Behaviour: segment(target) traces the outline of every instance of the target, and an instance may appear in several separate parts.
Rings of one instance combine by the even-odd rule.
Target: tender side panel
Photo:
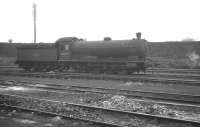
[[[32,48],[34,49],[28,48],[22,48],[18,50],[18,61],[56,61],[57,59],[57,53],[56,48]]]

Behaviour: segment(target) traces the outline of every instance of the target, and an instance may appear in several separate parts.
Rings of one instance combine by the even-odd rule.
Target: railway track
[[[29,126],[46,127],[66,127],[64,126],[80,127],[116,127],[113,125],[111,124],[108,125],[103,123],[96,123],[92,121],[88,120],[85,120],[70,118],[63,115],[60,115],[55,113],[47,112],[36,110],[26,109],[21,107],[0,105],[0,123],[7,126],[8,125],[14,125],[17,127],[21,127],[25,125]],[[121,127],[119,126],[115,126],[118,127]]]
[[[0,66],[0,68],[16,68],[16,69],[20,67],[14,65],[12,66]]]
[[[180,74],[178,73],[185,74],[200,74],[200,69],[177,69],[163,68],[152,68],[154,69],[150,68],[146,70],[148,71],[146,72],[153,73],[175,73]]]
[[[119,89],[109,88],[98,87],[80,86],[79,84],[75,85],[70,85],[64,86],[66,85],[52,84],[48,84],[38,83],[23,81],[17,81],[11,80],[13,81],[8,81],[0,80],[0,85],[5,87],[12,86],[18,86],[43,89],[51,90],[55,90],[67,92],[72,92],[70,91],[77,92],[81,92],[83,93],[88,92],[92,93],[109,94],[113,94],[122,95],[128,97],[132,97],[141,99],[148,99],[158,101],[165,101],[179,103],[191,104],[200,105],[200,95],[189,94],[171,93],[167,92],[163,92],[157,91],[158,92],[153,91],[135,90]]]
[[[36,98],[24,97],[13,95],[0,95],[0,106],[4,106],[6,107],[18,109],[27,111],[40,113],[49,115],[54,116],[60,116],[64,118],[70,118],[93,123],[103,125],[114,127],[124,127],[121,125],[116,124],[109,122],[111,123],[98,120],[94,120],[96,119],[89,117],[88,119],[85,115],[81,110],[86,110],[86,112],[89,116],[89,112],[88,114],[87,111],[91,111],[90,112],[92,116],[92,110],[88,108],[92,108],[90,107],[86,107],[79,105],[63,103],[58,101],[47,100]],[[14,101],[22,103],[19,105],[13,104],[14,102]],[[57,109],[57,107],[61,107],[64,109]],[[50,108],[48,109],[44,108],[46,107]],[[77,110],[77,108],[80,109],[80,111]],[[34,104],[31,102],[34,101]],[[65,109],[66,107],[67,109],[67,110]],[[56,112],[54,111],[57,110]],[[55,106],[56,104],[56,108]],[[95,117],[94,115],[93,117]],[[11,100],[13,101],[10,101]],[[44,106],[41,106],[42,105]]]
[[[161,68],[155,68],[153,69],[149,68],[148,70],[147,68],[147,73],[145,74],[133,74],[132,76],[136,77],[143,76],[151,78],[161,77],[164,78],[174,78],[191,79],[200,79],[200,69],[177,69]],[[33,74],[40,75],[40,74],[39,72],[26,72],[21,69],[18,68],[18,66],[0,66],[0,69],[8,69],[8,71],[5,72],[5,74],[9,74],[9,68],[10,69],[16,69],[16,73],[22,73],[21,75],[27,74],[29,73],[31,75]],[[77,74],[81,74],[79,73],[74,73],[69,72],[65,73],[60,73],[61,76],[62,75]],[[44,77],[45,73],[44,72],[40,73],[43,74],[41,76],[43,75]],[[82,74],[86,74],[88,73],[80,73]],[[55,74],[58,75],[59,75],[59,74]],[[12,73],[14,73],[13,71]]]
[[[30,83],[30,81],[27,86],[25,82],[19,82],[19,84],[15,85],[0,84],[2,85],[0,88],[17,89],[21,87],[25,88],[26,89],[36,89],[45,93],[52,92],[58,92],[62,94],[69,93],[79,93],[77,94],[86,93],[96,94],[105,95],[110,95],[108,94],[117,95],[121,95],[132,98],[136,99],[137,97],[139,97],[143,100],[147,101],[152,102],[152,101],[158,104],[169,104],[186,105],[193,105],[190,103],[194,103],[195,105],[193,106],[200,106],[199,104],[200,102],[199,100],[200,96],[196,95],[197,96],[191,95],[185,95],[173,93],[174,94],[162,93],[147,92],[153,96],[146,96],[146,98],[150,98],[153,100],[145,99],[145,97],[142,93],[146,91],[138,91],[137,95],[134,94],[136,91],[120,90],[113,89],[95,88],[88,87],[72,86],[68,86],[66,87],[62,85],[50,84],[38,84],[38,82],[35,86],[34,83]],[[157,99],[162,100],[161,102],[157,101]],[[161,95],[166,95],[163,97],[161,97]],[[138,100],[142,101],[141,100],[141,99],[137,99]],[[191,98],[191,100],[188,99]],[[172,96],[169,96],[170,95]],[[160,97],[157,97],[158,96]],[[175,103],[172,103],[173,102]],[[188,101],[188,104],[187,103]]]
[[[112,80],[131,81],[136,81],[145,82],[164,83],[183,84],[193,85],[197,85],[197,87],[200,83],[200,81],[198,77],[200,77],[199,75],[196,75],[193,77],[193,75],[190,75],[190,78],[192,77],[195,78],[196,79],[191,79],[187,78],[182,75],[180,79],[180,75],[179,76],[178,74],[179,78],[176,78],[176,75],[172,75],[154,74],[153,75],[149,74],[144,74],[136,75],[138,74],[132,75],[116,75],[100,74],[96,74],[78,73],[47,73],[31,72],[33,73],[27,72],[0,72],[0,75],[16,76],[35,77],[48,78],[67,79],[95,79],[100,80]],[[160,76],[162,77],[159,77]],[[172,78],[169,78],[170,77]]]
[[[198,74],[196,75],[200,74],[200,69],[181,69],[167,68],[148,68],[147,71],[147,73],[159,73],[164,74],[162,73],[166,74],[164,73],[170,73],[175,74],[173,73],[178,74],[195,74],[193,75]],[[14,66],[0,66],[0,69],[11,69],[15,70],[14,69],[18,71],[20,70],[21,71],[24,69],[20,69],[18,66],[12,65]]]
[[[153,77],[151,78],[155,77],[159,77],[170,78],[175,78],[190,79],[199,80],[200,78],[200,74],[184,74],[170,73],[152,73],[154,74],[150,73],[145,74],[149,77]]]
[[[95,106],[78,104],[70,103],[62,101],[57,101],[50,99],[46,99],[42,98],[9,94],[1,93],[0,96],[0,105],[3,106],[36,112],[45,113],[51,115],[64,117],[81,120],[107,126],[125,127],[134,126],[141,126],[145,123],[147,125],[153,123],[148,121],[152,121],[156,120],[160,124],[167,124],[171,123],[180,124],[180,126],[200,126],[200,120],[177,118],[173,116],[175,114],[170,114],[174,117],[156,115],[149,112],[133,112],[121,110]],[[101,94],[102,95],[108,94],[124,96],[130,98],[137,98],[136,100],[142,103],[145,102],[140,99],[149,99],[144,101],[152,104],[152,101],[158,105],[162,104],[169,105],[176,104],[176,106],[192,106],[198,108],[199,112],[200,96],[198,95],[194,95],[171,93],[160,92],[144,91],[136,90],[132,91],[126,90],[107,89],[99,87],[85,87],[77,85],[70,86],[66,86],[53,84],[46,84],[22,81],[0,81],[1,85],[4,84],[0,88],[5,88],[11,86],[22,86],[26,88],[45,90],[47,91],[43,93],[55,92],[59,92],[64,93],[68,92]],[[72,73],[36,73],[38,72],[30,73],[20,73],[16,72],[14,73],[6,72],[6,76],[7,75],[19,76],[36,77],[48,78],[67,79],[72,78],[91,79],[121,80],[136,81],[150,81],[154,82],[171,83],[180,83],[185,84],[198,85],[199,80],[193,80],[177,81],[177,79],[168,79],[168,81],[164,81],[165,78],[161,78],[157,81],[157,79],[153,77],[147,77],[147,79],[141,78],[141,75],[137,77],[129,76],[124,76],[122,75],[118,76],[119,79],[114,75],[99,75]],[[99,116],[95,119],[97,117],[92,117],[87,118],[87,114],[90,116]],[[105,115],[107,118],[111,118],[111,120],[104,119]],[[61,106],[62,110],[56,108]],[[98,115],[91,114],[97,112]],[[62,112],[54,112],[58,110]],[[34,105],[29,103],[34,102]],[[32,108],[37,106],[37,109]],[[5,73],[0,73],[0,74],[4,75]],[[140,124],[134,124],[138,122]],[[35,104],[35,102],[38,103],[40,104]],[[62,104],[67,104],[67,106],[65,105]]]
[[[58,115],[64,117],[68,117],[76,119],[87,120],[88,122],[88,120],[95,123],[103,124],[111,126],[115,126],[119,127],[124,126],[141,126],[148,125],[150,120],[151,121],[155,120],[159,122],[156,124],[169,124],[169,122],[175,124],[180,124],[194,126],[198,126],[200,125],[200,121],[199,119],[195,119],[189,118],[191,119],[180,117],[175,117],[172,115],[166,116],[148,113],[130,111],[114,108],[107,108],[99,106],[88,105],[84,104],[77,104],[73,103],[65,102],[66,98],[64,99],[59,99],[62,101],[54,101],[57,99],[50,97],[48,97],[48,99],[43,98],[39,95],[34,96],[23,92],[20,94],[16,92],[11,94],[3,93],[0,94],[0,105],[5,106],[28,110],[36,112],[42,112],[50,114]],[[198,108],[197,111],[199,107],[195,107]]]

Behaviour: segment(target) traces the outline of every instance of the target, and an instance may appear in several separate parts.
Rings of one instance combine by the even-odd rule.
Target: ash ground
[[[134,82],[127,81],[101,80],[95,80],[77,79],[55,79],[39,78],[35,78],[31,77],[31,78],[26,77],[8,76],[0,76],[0,79],[7,80],[19,80],[25,81],[36,82],[46,84],[50,83],[54,84],[67,85],[65,86],[75,85],[93,87],[112,88],[118,89],[135,90],[152,91],[159,92],[178,93],[183,94],[187,94],[200,95],[200,86],[194,86],[183,84],[171,84],[153,83]]]

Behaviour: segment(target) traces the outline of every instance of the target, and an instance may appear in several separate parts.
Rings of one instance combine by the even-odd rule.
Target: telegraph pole
[[[33,3],[33,13],[34,27],[34,43],[36,43],[36,5],[37,4]]]

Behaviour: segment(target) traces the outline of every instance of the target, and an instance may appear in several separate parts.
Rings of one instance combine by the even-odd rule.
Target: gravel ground
[[[40,82],[45,84],[46,83],[51,83],[60,84],[68,86],[73,85],[85,86],[94,87],[113,88],[119,89],[134,90],[138,90],[150,91],[163,92],[174,93],[189,94],[193,94],[200,95],[200,86],[194,86],[179,84],[170,84],[152,83],[133,82],[127,81],[128,82],[120,81],[102,80],[90,80],[72,79],[60,79],[34,78],[23,77],[7,76],[0,76],[0,79],[13,80],[24,80],[34,82]]]
[[[71,103],[88,105],[101,107],[111,109],[115,109],[132,112],[137,112],[150,114],[154,115],[158,115],[170,117],[175,118],[184,118],[184,119],[200,121],[200,108],[189,107],[179,106],[175,106],[163,104],[159,104],[151,102],[146,102],[133,99],[123,96],[107,94],[86,93],[64,93],[60,94],[55,92],[50,92],[46,91],[46,92],[35,89],[24,89],[20,87],[16,90],[17,86],[13,91],[12,87],[8,88],[3,89],[5,88],[0,89],[1,93],[17,95],[28,97],[32,97],[46,99],[65,102]]]
[[[5,104],[18,106],[21,107],[35,110],[46,111],[63,115],[71,117],[81,118],[106,122],[113,123],[118,125],[122,125],[126,127],[198,127],[198,125],[193,125],[186,123],[175,122],[169,121],[161,121],[154,118],[145,118],[144,120],[143,116],[137,116],[129,114],[130,115],[123,113],[110,112],[103,110],[99,109],[95,109],[84,107],[76,106],[61,102],[57,102],[40,100],[32,98],[28,98],[12,96],[0,95],[1,104]]]

